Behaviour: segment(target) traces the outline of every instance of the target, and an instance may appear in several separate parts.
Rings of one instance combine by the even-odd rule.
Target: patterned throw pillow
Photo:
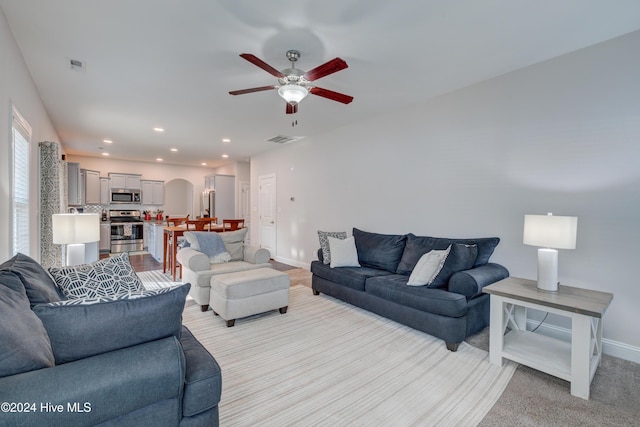
[[[331,237],[339,239],[347,239],[347,232],[327,232],[318,230],[319,243],[322,251],[323,259],[323,263],[328,266],[331,262],[331,256],[329,244],[328,237]]]
[[[88,264],[58,268],[51,267],[49,271],[64,294],[68,299],[109,297],[143,291],[143,285],[130,264],[128,253],[125,252],[117,256],[108,258]]]

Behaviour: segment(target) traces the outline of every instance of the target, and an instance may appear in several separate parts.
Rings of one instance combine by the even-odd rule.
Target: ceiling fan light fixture
[[[292,105],[296,105],[306,97],[309,93],[308,89],[302,86],[295,84],[287,84],[282,86],[278,89],[278,93],[288,104]]]

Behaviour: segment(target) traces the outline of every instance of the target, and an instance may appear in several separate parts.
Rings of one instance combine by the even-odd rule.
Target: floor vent
[[[305,137],[299,136],[292,136],[278,135],[267,139],[266,141],[280,144],[284,144],[296,141],[301,139]]]

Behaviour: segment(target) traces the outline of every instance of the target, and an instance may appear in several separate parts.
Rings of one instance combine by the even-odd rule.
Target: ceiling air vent
[[[284,144],[296,141],[301,139],[305,137],[299,136],[292,136],[278,135],[267,139],[266,141],[271,142],[282,144]]]

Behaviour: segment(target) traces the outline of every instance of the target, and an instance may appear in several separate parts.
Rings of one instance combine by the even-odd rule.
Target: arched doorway
[[[194,218],[193,209],[194,186],[190,181],[182,179],[174,179],[165,183],[164,215],[177,216],[185,216],[189,214],[190,218]]]

